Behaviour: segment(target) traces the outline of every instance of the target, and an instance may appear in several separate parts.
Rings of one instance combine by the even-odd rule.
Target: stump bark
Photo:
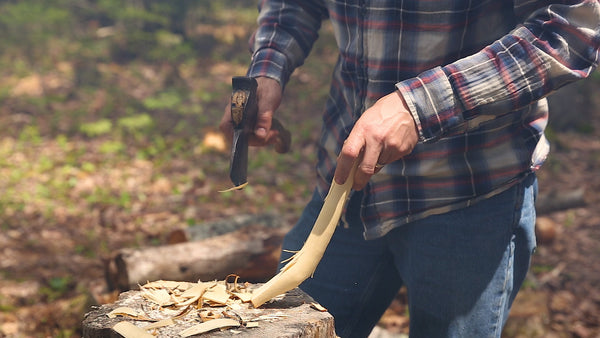
[[[331,338],[335,337],[333,317],[329,313],[316,310],[312,305],[313,299],[301,290],[297,288],[286,293],[284,297],[266,304],[257,309],[248,304],[240,308],[226,310],[228,315],[232,318],[238,318],[242,324],[240,327],[209,332],[199,335],[199,337],[229,337],[233,336],[242,338],[253,337],[273,337],[306,338],[310,337]],[[87,313],[83,322],[83,337],[89,338],[110,337],[118,338],[122,336],[111,328],[121,321],[128,321],[139,327],[146,326],[148,322],[122,317],[110,318],[106,315],[116,308],[126,306],[145,313],[151,318],[156,316],[148,303],[141,295],[141,291],[129,291],[121,294],[117,302],[100,306]],[[185,316],[175,320],[175,324],[157,329],[151,333],[161,337],[179,337],[179,332],[198,323],[198,313],[191,311]],[[258,327],[246,327],[247,322],[258,322]]]

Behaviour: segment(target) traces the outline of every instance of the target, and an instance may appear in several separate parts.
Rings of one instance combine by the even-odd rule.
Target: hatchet
[[[257,94],[257,82],[254,78],[238,76],[232,78],[231,117],[233,128],[233,135],[230,165],[230,178],[236,188],[247,183],[248,155],[248,144],[250,136],[254,131],[257,119],[258,107]],[[271,128],[278,132],[275,143],[275,150],[279,153],[285,153],[290,150],[291,142],[291,135],[289,131],[285,129],[279,120],[273,118]]]

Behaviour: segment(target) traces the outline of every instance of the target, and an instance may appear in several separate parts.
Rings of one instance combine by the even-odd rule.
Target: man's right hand
[[[276,142],[277,131],[271,129],[271,125],[272,119],[276,110],[280,105],[282,96],[282,91],[279,82],[273,79],[265,77],[256,78],[258,84],[257,89],[257,98],[258,108],[257,119],[254,132],[250,137],[249,144],[252,146],[265,146]],[[233,133],[233,125],[231,119],[231,104],[227,104],[224,114],[220,123],[220,130],[231,140]]]

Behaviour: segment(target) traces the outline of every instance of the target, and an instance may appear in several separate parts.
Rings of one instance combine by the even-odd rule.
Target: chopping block
[[[241,325],[237,327],[211,331],[196,336],[199,337],[238,337],[242,338],[257,337],[273,337],[306,338],[310,337],[329,338],[336,337],[335,333],[333,316],[322,309],[315,308],[314,301],[310,296],[299,289],[295,288],[284,295],[258,308],[253,308],[249,303],[245,306],[225,311],[232,318],[239,318]],[[113,326],[122,321],[128,321],[140,328],[150,323],[146,322],[124,317],[109,318],[108,313],[120,307],[127,307],[148,313],[149,306],[139,290],[134,290],[121,293],[118,300],[114,303],[102,305],[93,309],[85,315],[83,323],[83,337],[90,338],[106,337],[117,338],[122,336],[114,330]],[[150,333],[160,337],[181,337],[179,333],[197,324],[199,318],[198,313],[191,311],[184,316],[175,320],[173,325],[155,329]],[[255,323],[254,325],[246,325],[250,322]]]

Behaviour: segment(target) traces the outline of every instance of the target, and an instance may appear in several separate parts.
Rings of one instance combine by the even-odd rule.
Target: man
[[[260,6],[259,26],[252,40],[253,58],[247,75],[258,79],[259,116],[255,132],[254,145],[270,144],[275,132],[270,130],[270,121],[281,101],[281,92],[294,69],[307,57],[323,19],[330,18],[340,50],[324,115],[317,167],[318,187],[297,224],[285,238],[284,250],[299,250],[310,231],[332,179],[344,183],[354,163],[358,164],[352,194],[341,223],[314,275],[300,286],[333,314],[339,337],[366,337],[402,285],[407,286],[411,337],[499,337],[512,303],[526,275],[535,245],[534,231],[536,182],[535,173],[549,152],[543,133],[548,117],[545,96],[569,82],[587,77],[598,64],[600,39],[600,3],[596,0],[548,1],[526,0],[500,1],[441,0],[401,1],[379,0],[263,0]],[[230,133],[229,111],[225,113],[220,127]]]

